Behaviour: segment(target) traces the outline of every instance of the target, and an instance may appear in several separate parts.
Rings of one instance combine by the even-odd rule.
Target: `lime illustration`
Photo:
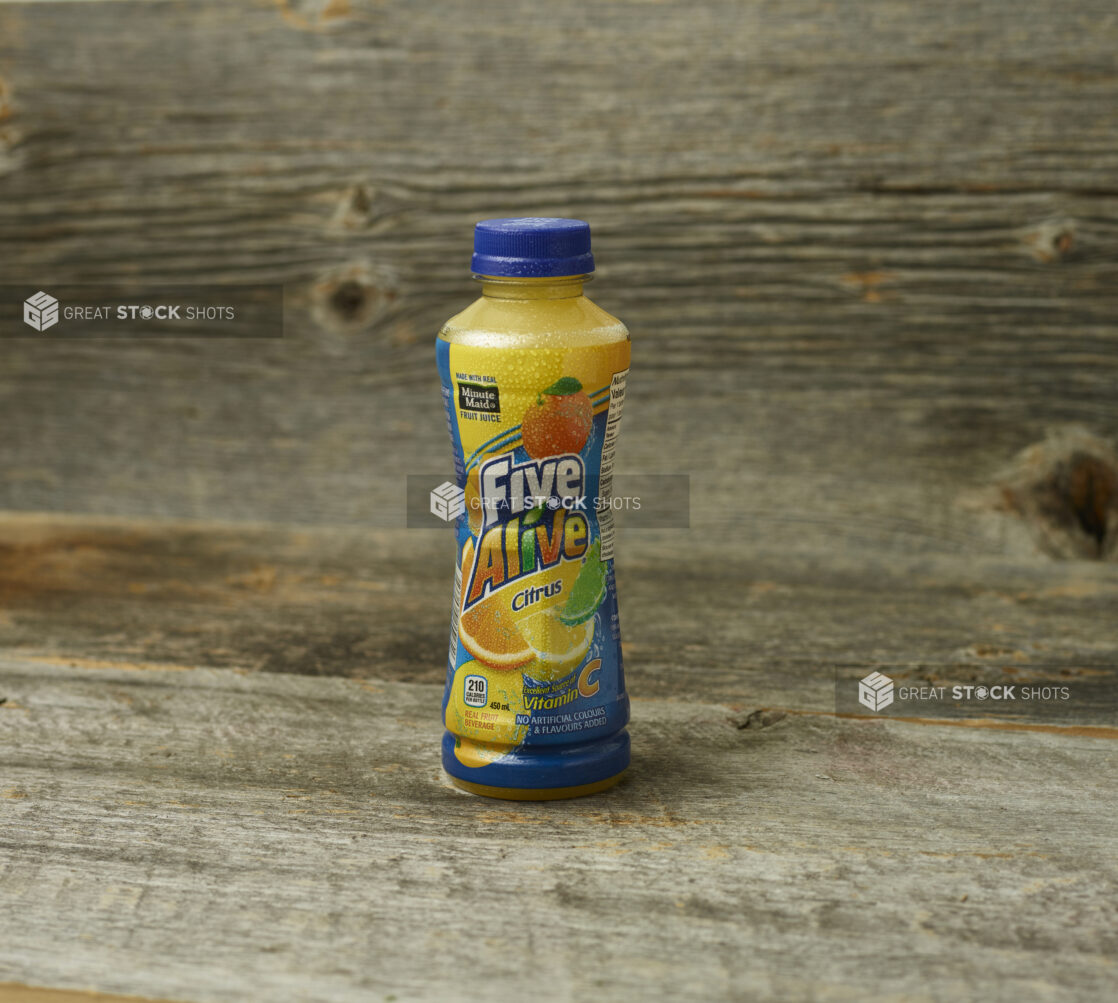
[[[607,565],[600,560],[600,538],[595,540],[585,555],[582,565],[567,601],[558,614],[559,620],[569,626],[578,626],[593,617],[606,595]]]

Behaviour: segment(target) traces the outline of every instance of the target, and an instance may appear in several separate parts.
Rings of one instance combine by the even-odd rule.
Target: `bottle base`
[[[500,787],[480,784],[464,780],[447,773],[449,780],[458,788],[472,794],[496,799],[522,801],[544,801],[576,798],[601,792],[614,786],[623,778],[625,770],[611,777],[590,783],[566,787],[533,789]]]
[[[578,797],[604,790],[617,782],[630,764],[630,744],[628,732],[622,730],[612,735],[584,742],[535,746],[511,746],[481,742],[445,732],[442,745],[442,764],[449,777],[459,788],[478,795],[509,800],[548,800]]]

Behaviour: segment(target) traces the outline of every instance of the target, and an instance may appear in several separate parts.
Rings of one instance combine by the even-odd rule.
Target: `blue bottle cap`
[[[576,219],[541,217],[487,219],[476,224],[471,270],[476,275],[522,277],[549,277],[587,274],[594,271],[589,223]]]

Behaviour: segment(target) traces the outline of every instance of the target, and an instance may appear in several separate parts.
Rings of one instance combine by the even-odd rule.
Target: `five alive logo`
[[[42,290],[24,301],[23,320],[29,326],[40,332],[46,331],[57,323],[59,318],[59,301]]]

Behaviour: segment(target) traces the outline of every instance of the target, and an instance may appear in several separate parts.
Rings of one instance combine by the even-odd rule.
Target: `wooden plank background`
[[[1071,684],[1073,698],[1042,716],[1065,726],[1110,726],[1118,720],[1118,639],[1113,628],[1118,578],[1111,563],[904,557],[737,554],[721,543],[635,532],[617,567],[627,678],[635,694],[658,698],[721,700],[729,704],[834,712],[836,681],[884,670],[900,684],[967,683]],[[94,666],[204,665],[237,670],[404,681],[440,686],[444,679],[449,593],[447,534],[382,530],[256,528],[11,514],[0,520],[0,642],[10,654]],[[1009,706],[988,708],[985,716],[1036,721],[1036,716]]]
[[[288,297],[283,341],[107,343],[0,341],[0,407],[4,422],[0,507],[163,517],[401,526],[404,474],[450,467],[430,347],[438,324],[476,293],[466,274],[472,221],[489,214],[568,213],[591,219],[602,271],[591,292],[634,330],[634,378],[620,460],[623,470],[691,473],[695,525],[730,528],[754,547],[1113,557],[1113,494],[1104,491],[1102,542],[1073,505],[1053,535],[1014,514],[999,485],[1026,448],[1079,435],[1113,475],[1118,375],[1118,22],[1109,3],[824,2],[533,4],[328,2],[4,4],[0,10],[0,234],[6,283],[35,285],[129,278],[196,282],[284,282]]]
[[[1118,13],[1100,0],[617,2],[114,2],[0,4],[0,316],[52,282],[282,283],[287,315],[282,339],[106,341],[0,337],[0,999],[48,1003],[39,985],[188,1000],[446,1000],[478,985],[495,1002],[548,993],[562,999],[1103,999],[1114,978],[1118,537]],[[600,273],[589,293],[631,326],[635,354],[619,470],[691,475],[691,530],[621,531],[618,566],[635,754],[632,776],[608,797],[511,809],[455,794],[438,771],[439,703],[451,583],[448,534],[403,529],[406,475],[451,468],[431,346],[439,324],[477,294],[467,274],[472,222],[500,214],[576,214],[592,221]],[[1075,696],[1040,722],[1006,706],[980,717],[892,720],[835,716],[835,681],[879,669],[904,682],[1067,684]]]

